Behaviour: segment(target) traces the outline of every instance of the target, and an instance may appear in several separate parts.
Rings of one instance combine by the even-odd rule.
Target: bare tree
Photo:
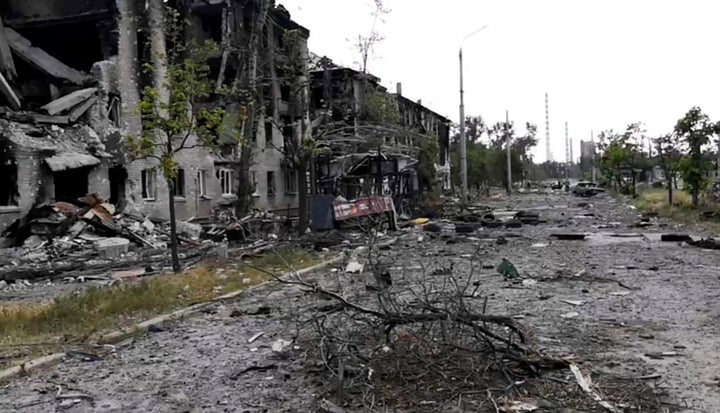
[[[362,73],[368,73],[368,62],[372,54],[375,50],[375,45],[385,39],[378,30],[378,24],[382,22],[384,16],[390,13],[390,9],[385,8],[382,0],[373,0],[374,8],[372,13],[373,21],[370,31],[366,35],[360,34],[357,41],[356,46],[360,54],[360,69]]]

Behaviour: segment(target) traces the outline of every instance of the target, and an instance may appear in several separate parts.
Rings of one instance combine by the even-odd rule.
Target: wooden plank
[[[41,108],[51,115],[55,115],[70,109],[86,100],[97,92],[97,88],[87,88],[72,92],[41,107]]]
[[[30,115],[32,120],[38,123],[64,124],[69,124],[69,120],[68,116],[50,116],[39,114],[34,113]]]
[[[5,96],[11,107],[15,110],[19,110],[21,107],[21,103],[17,95],[5,78],[0,72],[0,90]]]
[[[5,32],[10,48],[21,58],[40,70],[54,77],[67,80],[73,83],[81,85],[87,79],[83,73],[68,66],[39,48],[32,46],[31,42],[11,28],[6,27]]]
[[[5,29],[1,17],[0,19],[0,68],[5,75],[7,80],[13,80],[17,75],[16,69],[14,63],[11,51],[9,46],[7,37],[5,33]]]
[[[74,122],[80,117],[91,107],[97,102],[97,97],[93,96],[88,99],[84,102],[80,104],[73,108],[69,114],[69,121]]]

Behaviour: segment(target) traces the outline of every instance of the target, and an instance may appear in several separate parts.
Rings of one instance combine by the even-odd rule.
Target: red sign
[[[343,203],[336,203],[334,206],[334,216],[336,221],[340,221],[355,218],[372,215],[395,211],[394,203],[391,197],[387,196],[378,197],[362,198],[356,200]]]

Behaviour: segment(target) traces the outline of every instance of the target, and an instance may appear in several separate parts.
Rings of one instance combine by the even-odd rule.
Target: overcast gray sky
[[[414,100],[422,99],[423,104],[458,122],[458,49],[463,37],[486,24],[488,28],[464,41],[465,66],[466,115],[482,115],[488,124],[503,120],[506,108],[517,125],[527,121],[537,124],[541,142],[535,150],[536,160],[545,161],[544,93],[549,92],[551,144],[554,160],[565,160],[564,123],[569,122],[570,135],[575,139],[574,156],[579,156],[579,139],[589,139],[590,130],[623,129],[630,122],[643,121],[650,136],[670,131],[676,122],[692,105],[699,105],[716,121],[720,115],[720,43],[720,0],[443,0],[384,0],[391,12],[377,29],[385,38],[377,47],[368,71],[381,78],[385,86],[394,90],[396,82],[402,82],[404,95]],[[344,65],[355,67],[360,55],[354,45],[359,34],[368,34],[372,25],[372,1],[365,0],[277,0],[288,8],[294,20],[309,29],[311,50]]]

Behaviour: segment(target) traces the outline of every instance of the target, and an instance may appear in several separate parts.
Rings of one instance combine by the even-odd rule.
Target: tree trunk
[[[170,219],[170,240],[171,258],[172,268],[174,273],[180,273],[181,269],[178,252],[177,230],[176,219],[176,214],[174,200],[174,181],[166,176],[165,178],[167,183],[169,200],[168,200]]]
[[[258,73],[258,60],[260,39],[265,25],[270,4],[267,0],[259,0],[260,10],[252,24],[248,41],[247,62],[245,68],[241,68],[239,79],[241,85],[247,88],[250,98],[246,105],[246,118],[243,133],[238,175],[238,198],[235,205],[236,214],[243,217],[250,209],[251,199],[253,188],[251,188],[249,167],[251,162],[251,144],[255,139],[257,127],[256,122],[257,113],[256,104],[258,100],[258,87],[257,83]]]
[[[670,177],[668,177],[667,180],[668,200],[669,205],[672,207],[673,205],[673,179]]]
[[[302,160],[296,169],[298,185],[297,184],[298,196],[298,234],[302,235],[307,231],[309,221],[308,200],[307,193],[308,195],[307,170],[307,161]]]
[[[240,146],[240,152],[239,164],[237,169],[238,175],[237,200],[235,203],[235,211],[237,216],[240,217],[247,215],[251,208],[251,201],[252,195],[255,190],[251,182],[249,169],[252,158],[252,139],[247,137],[255,133],[254,106],[255,105],[251,104],[247,121],[246,120],[245,129],[250,131],[244,133],[243,141]]]
[[[157,90],[161,102],[165,104],[169,101],[169,92],[167,88],[166,78],[167,74],[167,58],[164,16],[164,4],[163,0],[149,0],[147,4],[148,22],[149,23],[151,60],[153,68],[152,77],[153,75],[153,87]],[[160,113],[165,117],[165,113]]]
[[[698,187],[699,183],[695,182],[693,186],[692,193],[692,205],[695,210],[698,206],[699,200],[699,189]]]

